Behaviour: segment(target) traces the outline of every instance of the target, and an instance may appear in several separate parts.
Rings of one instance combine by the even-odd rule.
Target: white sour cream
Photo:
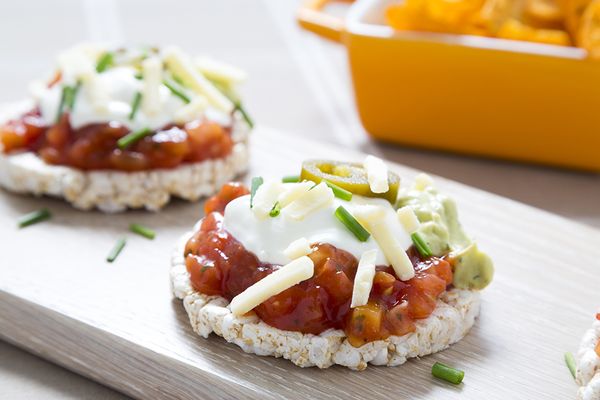
[[[146,115],[141,106],[137,111],[134,120],[129,120],[134,97],[137,92],[142,90],[143,82],[135,78],[136,69],[126,66],[117,66],[109,69],[98,75],[98,84],[106,93],[108,101],[100,110],[91,103],[90,86],[85,84],[81,86],[74,103],[74,108],[70,114],[70,120],[72,128],[77,129],[89,124],[115,122],[125,125],[133,131],[145,128],[156,130],[174,121],[175,113],[186,105],[181,99],[176,96],[164,85],[160,86],[159,91],[161,107],[159,112],[153,115]],[[58,84],[50,88],[37,86],[35,96],[38,102],[43,120],[48,125],[54,125],[61,100],[62,85]],[[206,110],[206,115],[217,122],[228,123],[229,117],[210,108]]]
[[[360,241],[333,215],[338,206],[344,206],[351,214],[356,206],[368,204],[380,206],[385,209],[387,221],[391,230],[402,246],[407,249],[412,245],[412,241],[399,222],[396,212],[388,201],[382,199],[361,197],[355,194],[350,202],[335,198],[330,205],[310,214],[301,220],[294,220],[282,214],[276,217],[268,217],[264,219],[257,218],[250,208],[250,196],[246,195],[234,200],[227,205],[224,215],[224,228],[262,261],[275,264],[286,264],[291,261],[285,256],[284,251],[293,241],[303,237],[311,243],[320,242],[327,243],[353,254],[358,260],[366,250],[377,249],[378,253],[376,261],[377,265],[390,265],[381,249],[372,236],[365,242]]]

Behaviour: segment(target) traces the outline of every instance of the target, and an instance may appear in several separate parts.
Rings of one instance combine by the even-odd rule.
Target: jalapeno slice
[[[388,171],[388,180],[389,188],[388,192],[382,193],[373,193],[370,188],[367,177],[367,172],[360,163],[351,163],[328,160],[308,160],[303,162],[300,179],[312,181],[319,184],[323,179],[357,195],[369,197],[383,198],[394,204],[397,198],[400,181],[399,175]]]

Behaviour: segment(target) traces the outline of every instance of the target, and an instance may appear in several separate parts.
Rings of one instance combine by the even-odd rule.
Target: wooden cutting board
[[[32,352],[136,398],[295,399],[572,399],[577,389],[563,361],[564,351],[576,351],[581,335],[591,323],[596,307],[600,305],[600,232],[543,211],[438,177],[437,186],[457,199],[463,224],[495,261],[497,270],[494,282],[484,291],[481,314],[469,336],[446,351],[392,368],[370,366],[365,372],[354,372],[337,366],[326,370],[298,368],[286,360],[253,356],[215,336],[205,340],[192,332],[181,302],[173,299],[168,286],[169,256],[176,239],[201,217],[201,205],[176,201],[158,214],[137,211],[114,215],[77,211],[61,201],[15,195],[0,191],[0,337]],[[363,159],[364,155],[339,148],[289,137],[269,129],[257,129],[252,139],[253,158],[249,176],[281,176],[296,173],[303,158]],[[467,371],[463,385],[455,387],[430,377],[430,369],[435,360],[445,362]],[[52,209],[54,219],[19,231],[16,226],[18,216],[44,206]],[[134,221],[156,229],[157,237],[152,241],[127,233],[127,226]],[[128,244],[116,262],[108,265],[104,259],[118,237],[128,236]],[[417,171],[398,165],[392,167],[405,178],[412,178]]]

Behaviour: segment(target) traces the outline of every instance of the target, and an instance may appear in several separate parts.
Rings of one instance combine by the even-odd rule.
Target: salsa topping
[[[372,288],[366,304],[351,308],[354,281],[359,261],[350,253],[330,244],[317,242],[310,245],[311,251],[308,256],[314,265],[314,274],[309,278],[269,298],[254,308],[257,315],[266,323],[279,329],[318,334],[330,328],[343,329],[352,345],[357,346],[394,335],[400,336],[415,330],[415,321],[429,316],[435,308],[437,299],[452,283],[453,275],[451,264],[443,257],[422,258],[412,246],[408,251],[408,257],[415,271],[414,277],[405,281],[398,280],[392,267],[380,265],[376,267],[372,282]],[[193,287],[202,294],[223,296],[230,301],[249,287],[279,269],[281,265],[264,262],[246,248],[224,228],[222,211],[226,204],[238,196],[243,196],[249,191],[238,184],[229,184],[224,186],[220,193],[209,201],[206,206],[207,215],[202,221],[200,228],[188,242],[185,249],[186,266],[190,274]]]
[[[183,163],[201,162],[205,160],[223,158],[232,152],[233,144],[229,127],[224,127],[216,123],[205,120],[194,121],[182,126],[173,126],[151,132],[146,130],[137,140],[124,142],[131,132],[124,126],[117,123],[91,124],[79,129],[73,129],[69,123],[68,114],[64,114],[58,123],[50,127],[41,127],[39,116],[35,110],[20,118],[0,127],[0,142],[5,152],[21,150],[33,151],[49,164],[66,165],[85,170],[112,169],[127,171],[135,171],[162,168],[173,168]]]

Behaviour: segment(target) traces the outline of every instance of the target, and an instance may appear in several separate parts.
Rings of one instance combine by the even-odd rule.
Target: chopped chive
[[[122,137],[117,141],[117,145],[119,149],[123,150],[125,149],[134,143],[138,141],[152,133],[152,130],[148,128],[144,128],[137,131],[131,132],[126,135]]]
[[[573,354],[569,352],[566,352],[564,356],[565,362],[570,372],[574,379],[576,379],[576,363]]]
[[[44,208],[27,214],[19,218],[18,223],[18,228],[23,228],[45,220],[51,218],[51,214],[49,210]]]
[[[279,202],[275,202],[275,203],[269,213],[269,216],[272,217],[276,217],[280,214],[281,210],[279,204]]]
[[[331,188],[335,196],[336,197],[346,201],[350,201],[352,198],[353,194],[349,191],[338,186],[326,180],[325,181],[326,185]]]
[[[254,128],[254,123],[252,119],[243,106],[238,96],[227,86],[220,82],[216,81],[213,79],[209,79],[212,84],[226,97],[234,104],[234,111],[239,111],[242,117],[251,129]]]
[[[75,86],[63,86],[60,99],[59,106],[56,118],[56,123],[59,122],[66,109],[73,110],[76,96],[81,85],[79,81]]]
[[[142,225],[136,223],[132,223],[129,228],[131,232],[135,233],[144,237],[151,240],[155,238],[155,232],[149,228],[146,227]]]
[[[174,81],[181,86],[184,87],[186,86],[184,82],[179,76],[173,75],[172,76]]]
[[[438,362],[436,362],[432,368],[432,375],[438,378],[446,381],[453,384],[457,385],[461,383],[464,377],[464,372],[453,368]]]
[[[172,94],[178,97],[185,103],[190,103],[190,98],[184,93],[183,93],[182,89],[177,87],[175,82],[172,82],[165,79],[164,81],[163,79],[163,84],[170,90]]]
[[[68,110],[73,111],[76,97],[79,91],[81,84],[81,82],[77,82],[77,83],[74,87],[70,87],[70,88],[67,93],[68,95],[65,100],[65,105],[70,109]]]
[[[133,120],[134,119],[137,112],[141,103],[142,95],[139,91],[135,93],[134,98],[132,102],[131,111],[129,115],[129,120]]]
[[[433,254],[431,249],[424,239],[422,238],[418,232],[415,232],[411,234],[411,238],[417,250],[422,257],[427,258],[431,257]]]
[[[295,183],[300,182],[300,176],[296,175],[292,175],[290,176],[285,176],[282,178],[282,182],[285,183]]]
[[[256,192],[261,185],[262,185],[264,181],[262,177],[253,177],[251,183],[251,189],[250,208],[254,207],[253,206],[253,202]]]
[[[139,80],[143,79],[143,74],[140,72],[139,72],[135,74],[134,77],[135,79]]]
[[[106,261],[112,263],[118,256],[124,247],[126,243],[126,239],[124,238],[120,238],[115,244],[113,248],[111,250],[109,254],[106,259]]]
[[[254,122],[250,116],[242,105],[241,102],[238,101],[234,103],[235,107],[235,110],[239,111],[245,121],[251,129],[254,128]]]
[[[349,229],[355,236],[359,240],[363,242],[367,241],[370,236],[369,232],[342,206],[339,206],[335,212],[335,216]]]
[[[114,63],[113,53],[111,52],[107,52],[102,55],[97,63],[96,67],[96,71],[99,73],[103,72]]]
[[[69,86],[63,86],[60,99],[58,110],[56,118],[56,122],[57,124],[60,120],[60,119],[63,114],[63,112],[66,100],[69,90]]]

